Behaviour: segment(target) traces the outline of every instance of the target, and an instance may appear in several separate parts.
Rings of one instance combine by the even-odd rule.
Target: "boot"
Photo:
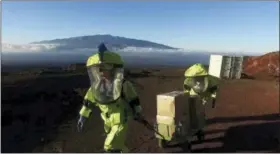
[[[110,149],[108,150],[104,150],[103,154],[104,153],[122,153],[122,150],[116,149]]]

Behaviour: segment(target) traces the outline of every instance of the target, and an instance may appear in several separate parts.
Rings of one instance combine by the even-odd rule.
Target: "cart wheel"
[[[191,151],[191,143],[187,141],[185,141],[182,146],[183,151],[186,153],[192,152]]]
[[[203,131],[201,130],[197,133],[197,137],[200,142],[201,142],[205,139],[205,135]]]
[[[158,139],[158,143],[160,148],[165,148],[167,145],[167,141],[163,139]]]

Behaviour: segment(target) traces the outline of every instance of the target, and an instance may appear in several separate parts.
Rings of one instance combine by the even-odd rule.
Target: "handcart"
[[[183,150],[190,151],[191,149],[191,140],[195,135],[199,141],[203,141],[205,136],[203,130],[205,123],[205,111],[204,106],[200,97],[193,97],[189,96],[189,94],[182,91],[173,91],[171,92],[157,95],[157,111],[156,124],[154,125],[156,132],[155,136],[158,140],[159,146],[162,148],[166,148],[171,141],[179,142],[182,146]]]

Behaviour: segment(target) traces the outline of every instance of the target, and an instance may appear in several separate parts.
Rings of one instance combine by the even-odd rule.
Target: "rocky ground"
[[[84,65],[74,65],[61,69],[36,69],[31,71],[11,72],[2,72],[1,76],[2,92],[1,138],[2,142],[1,147],[2,152],[101,152],[104,140],[103,124],[100,117],[98,109],[95,109],[91,118],[88,122],[84,132],[78,133],[76,129],[76,124],[83,97],[86,91],[89,86],[89,82]],[[194,138],[192,144],[192,152],[280,152],[280,146],[279,141],[280,137],[279,76],[279,52],[275,52],[259,57],[249,57],[244,64],[244,71],[243,75],[244,79],[236,80],[223,80],[218,95],[216,108],[207,107],[207,125],[205,128],[206,136],[205,140],[201,143]],[[185,68],[176,68],[132,69],[127,69],[127,77],[134,82],[142,104],[145,116],[152,125],[155,121],[156,111],[156,94],[168,92],[175,90],[182,90],[183,76]],[[154,136],[154,132],[149,130],[142,125],[134,121],[131,121],[127,140],[127,144],[131,152],[185,152],[180,145],[174,145],[164,150],[160,149]]]
[[[77,72],[73,71],[56,72],[54,73],[30,72],[18,74],[12,74],[6,73],[2,74],[2,99],[1,116],[2,120],[1,125],[2,152],[101,152],[104,140],[103,126],[98,109],[94,110],[92,118],[87,124],[84,132],[79,134],[76,130],[76,124],[78,112],[80,108],[83,96],[89,85],[88,77],[84,69]],[[279,102],[279,88],[274,80],[242,79],[240,80],[226,80],[221,83],[221,88],[217,100],[217,105],[215,109],[207,107],[207,120],[208,124],[205,129],[206,135],[205,141],[200,143],[194,138],[192,148],[193,152],[275,152],[279,151],[279,143],[278,139],[280,127]],[[131,69],[129,75],[130,79],[134,81],[142,103],[144,114],[151,123],[155,123],[156,107],[156,95],[160,93],[168,92],[182,89],[183,77],[184,69],[176,68],[157,68],[155,69]],[[163,150],[159,148],[153,132],[147,129],[142,125],[134,121],[131,121],[127,141],[128,146],[132,152],[184,152],[179,145],[175,145]]]

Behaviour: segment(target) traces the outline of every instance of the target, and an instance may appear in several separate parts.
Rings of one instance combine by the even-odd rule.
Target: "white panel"
[[[221,78],[230,78],[231,70],[231,68],[232,58],[228,56],[224,56],[223,58],[222,67],[221,74]]]
[[[210,57],[209,68],[208,73],[213,76],[220,78],[222,64],[222,60],[223,56],[219,55],[211,55]]]
[[[231,75],[232,73],[232,78],[235,79],[239,79],[241,78],[241,74],[243,65],[243,57],[234,57],[234,61],[232,65],[232,71]]]
[[[243,57],[224,56],[220,55],[211,55],[210,59],[209,70],[209,74],[219,78],[234,79],[240,79],[243,66]]]

